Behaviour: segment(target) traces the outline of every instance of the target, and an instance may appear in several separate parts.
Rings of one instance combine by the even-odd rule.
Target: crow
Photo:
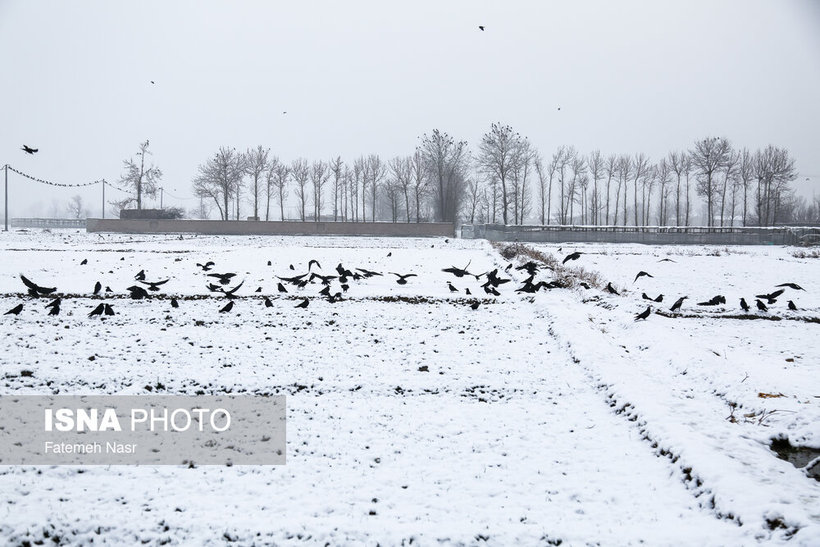
[[[232,277],[237,275],[234,273],[226,273],[222,274],[214,273],[212,274],[207,274],[208,277],[212,277],[217,278],[222,285],[226,285],[230,283]]]
[[[304,299],[304,300],[295,306],[295,307],[300,308],[307,308],[310,302],[311,301],[307,298]]]
[[[484,286],[485,293],[494,295],[495,296],[500,296],[500,294],[495,287],[489,286]]]
[[[498,269],[497,268],[493,270],[481,275],[486,275],[487,279],[486,285],[487,284],[491,285],[496,288],[503,284],[507,283],[511,281],[510,279],[504,279],[497,277],[497,273]]]
[[[135,299],[140,299],[145,298],[150,296],[147,291],[141,287],[135,285],[126,288],[130,291],[130,298]]]
[[[223,313],[230,312],[232,309],[234,305],[234,301],[232,300],[219,310],[219,313]]]
[[[801,290],[806,291],[801,286],[795,283],[784,283],[782,284],[776,285],[776,287],[787,287],[796,290]]]
[[[319,264],[317,260],[313,259],[311,259],[308,264],[308,272],[312,271],[311,270],[311,267],[314,263],[318,269],[322,269],[320,264]]]
[[[24,144],[22,148],[20,149],[22,150],[28,154],[32,155],[37,152],[38,152],[39,149],[32,148],[27,145]]]
[[[43,287],[39,286],[25,277],[24,275],[20,274],[20,278],[29,290],[29,295],[37,297],[37,296],[44,296],[50,294],[56,291],[56,288],[51,288]]]
[[[448,281],[447,283],[449,291],[452,292],[458,292],[458,289],[456,288]]]
[[[207,283],[206,288],[211,292],[220,292],[223,290],[222,289],[219,285],[211,283]]]
[[[227,298],[232,299],[233,299],[235,294],[238,290],[238,289],[242,287],[244,283],[244,280],[241,282],[235,287],[231,289],[226,291],[227,290],[222,289],[222,291]]]
[[[294,266],[291,263],[289,266],[290,271],[291,270],[295,270]]]
[[[144,270],[139,270],[141,271],[137,273],[134,278],[138,281],[142,281],[145,280],[146,277],[145,272]]]
[[[291,284],[296,284],[300,282],[303,278],[307,276],[307,274],[302,274],[302,275],[290,277],[282,277],[276,276],[281,280]]]
[[[93,292],[93,295],[98,295],[103,286],[101,284],[98,280],[95,284]]]
[[[404,274],[404,275],[392,272],[387,272],[398,277],[397,282],[397,284],[402,285],[408,284],[406,278],[410,277],[414,277],[418,275],[412,273],[408,274]]]
[[[784,289],[780,289],[769,294],[761,295],[756,295],[755,294],[756,298],[767,300],[767,304],[775,304],[776,300],[784,291]]]
[[[472,294],[469,288],[465,288],[465,293],[466,295],[470,295]]]
[[[481,25],[478,26],[478,27],[481,31],[485,31],[485,26]]]
[[[272,266],[272,261],[268,260],[267,262],[267,266]]]
[[[111,288],[108,286],[105,287],[105,292],[113,292]]]
[[[23,304],[21,303],[4,313],[4,315],[12,314],[14,315],[18,315],[23,309]]]
[[[611,282],[608,282],[606,288],[607,292],[608,292],[611,294],[619,295],[620,293],[616,291],[614,287],[612,286]]]
[[[475,310],[479,308],[480,302],[476,300],[470,304],[471,309]]]
[[[196,265],[202,269],[202,271],[210,271],[215,264],[213,261],[209,261],[204,264],[197,263]]]
[[[80,263],[80,265],[86,265],[88,261],[86,260],[88,259],[83,259]]]
[[[709,300],[704,302],[700,302],[696,305],[705,306],[714,306],[726,303],[725,297],[721,295],[716,295]]]
[[[153,282],[142,280],[139,282],[148,285],[148,290],[153,291],[160,291],[159,286],[164,284],[168,282],[170,280],[168,279],[160,281],[154,282]]]
[[[277,282],[277,288],[278,292],[282,293],[286,293],[288,292],[284,286],[280,281],[278,284]]]
[[[564,264],[568,261],[573,260],[578,260],[580,257],[582,253],[580,252],[573,252],[565,257],[562,262],[562,264]]]
[[[468,272],[467,269],[469,267],[471,260],[463,269],[455,267],[452,267],[441,270],[447,273],[451,273],[458,278],[460,278],[466,275],[473,275]]]
[[[310,277],[307,282],[311,282],[315,279],[319,279],[323,285],[329,285],[332,280],[337,278],[337,276],[330,276],[332,275],[324,276],[315,273],[311,273]]]
[[[261,293],[262,291],[261,285],[260,287],[259,287],[253,292],[257,293]]]
[[[52,307],[58,307],[62,304],[62,300],[59,296],[44,306],[47,308]]]
[[[265,307],[269,307],[268,308],[273,306],[273,304],[268,297],[264,297],[264,303]]]
[[[665,258],[658,261],[659,262],[671,262],[675,263],[677,262],[669,258]]]
[[[748,312],[750,309],[749,305],[748,304],[745,299],[746,298],[741,298],[740,301],[740,306],[744,312]]]
[[[590,289],[590,285],[585,282],[579,282],[579,285],[585,289]]]
[[[649,297],[645,292],[641,295],[643,299],[648,300],[654,300],[650,297]]]
[[[793,311],[797,311],[798,308],[796,306],[793,301],[789,300],[788,303],[788,309]]]
[[[661,294],[653,300],[657,303],[661,303],[663,300],[663,294]]]
[[[768,310],[767,306],[760,300],[758,299],[757,298],[756,303],[758,310],[763,311],[768,311]]]
[[[349,285],[344,283],[343,282],[340,286],[344,292],[347,292],[349,288]]]
[[[681,297],[677,300],[676,301],[670,309],[670,311],[674,311],[672,312],[678,311],[681,307],[685,299],[688,299],[688,296],[684,296],[682,297]]]
[[[97,316],[98,316],[103,314],[105,309],[105,304],[101,303],[93,309],[88,315],[88,317]]]
[[[330,285],[326,285],[320,292],[319,290],[319,294],[323,296],[330,296]]]
[[[638,278],[646,276],[647,277],[653,278],[654,276],[644,271],[639,271],[634,280],[633,279],[633,283],[636,282]]]
[[[524,270],[531,276],[535,275],[539,268],[538,264],[532,261],[528,261],[528,262],[521,266],[514,268],[519,271]]]
[[[60,306],[58,305],[54,305],[56,306],[51,306],[50,310],[48,313],[48,315],[55,315],[53,316],[59,315],[60,311]]]
[[[111,316],[115,315],[115,313],[111,305],[106,303],[104,307],[104,314],[107,316]]]
[[[392,251],[391,251],[385,256],[390,257],[392,256]]]
[[[367,278],[375,276],[382,276],[383,274],[365,269],[361,268],[355,268],[357,271],[362,272],[364,278]]]
[[[645,311],[644,311],[640,313],[635,316],[635,321],[642,320],[646,320],[650,314],[651,312],[651,308],[652,307],[648,306]]]
[[[341,263],[339,263],[336,268],[336,270],[340,277],[353,277],[354,274],[350,271],[343,267]]]
[[[179,304],[176,298],[171,298],[170,302],[172,307],[174,308],[178,308],[179,306]]]
[[[509,272],[509,271],[513,266],[512,262],[511,264],[510,262],[505,268],[505,272]]]

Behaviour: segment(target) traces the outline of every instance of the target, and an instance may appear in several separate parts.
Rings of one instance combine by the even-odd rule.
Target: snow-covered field
[[[34,231],[5,233],[0,240],[0,305],[3,311],[23,302],[20,316],[2,316],[2,394],[280,393],[288,395],[287,465],[266,467],[0,466],[0,537],[3,542],[198,544],[352,544],[731,545],[757,543],[820,544],[820,483],[770,450],[771,439],[787,439],[794,446],[820,448],[820,293],[820,258],[796,258],[791,247],[660,247],[627,245],[529,245],[529,249],[560,258],[575,250],[584,253],[564,271],[539,270],[535,282],[568,274],[600,285],[516,294],[527,273],[506,268],[510,261],[486,241],[429,239],[128,236]],[[320,282],[278,293],[277,278],[306,273],[310,259],[320,262],[319,274],[334,275],[336,264],[385,274],[354,281],[338,303],[319,296]],[[218,313],[227,300],[205,289],[209,279],[195,264],[210,261],[244,281],[231,312]],[[469,264],[471,274],[499,268],[499,276],[515,280],[501,286],[498,298],[485,294],[475,277],[456,278],[441,269]],[[19,274],[66,294],[59,316],[46,315],[43,299],[27,298]],[[171,279],[153,299],[129,300],[126,289],[142,269],[149,280]],[[753,295],[767,293],[784,281],[800,284],[805,292],[787,288],[767,312],[756,312]],[[96,280],[113,291],[103,295],[118,315],[102,319],[86,316],[101,300],[90,296]],[[751,316],[773,316],[781,320],[749,320],[736,304],[742,295],[752,306]],[[697,306],[718,294],[726,296],[726,306]],[[678,315],[667,311],[674,300],[689,295]],[[389,272],[418,274],[401,286]],[[654,312],[643,322],[633,318],[649,304]],[[641,293],[665,296],[660,304],[641,299]],[[600,290],[609,280],[621,295]],[[294,308],[306,295],[312,299],[306,309]],[[518,266],[531,258],[519,254],[511,261]],[[655,276],[632,280],[640,269]]]

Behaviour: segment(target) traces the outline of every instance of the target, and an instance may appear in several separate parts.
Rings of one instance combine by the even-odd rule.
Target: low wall
[[[755,228],[659,227],[540,226],[462,225],[461,235],[465,238],[481,238],[493,241],[543,242],[552,243],[568,243],[577,242],[610,243],[668,244],[684,245],[691,244],[726,245],[798,245],[813,234],[820,234],[820,228]]]
[[[143,233],[190,233],[214,235],[338,235],[363,236],[449,237],[453,237],[455,232],[454,224],[448,223],[396,223],[382,222],[370,223],[346,222],[238,221],[196,220],[87,219],[86,228],[88,232]]]

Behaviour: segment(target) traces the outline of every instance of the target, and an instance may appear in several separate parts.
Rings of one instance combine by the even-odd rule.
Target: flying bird
[[[24,144],[22,148],[20,149],[22,150],[28,154],[32,155],[37,152],[38,152],[39,149],[32,148],[27,145]]]
[[[688,296],[685,296],[681,297],[677,300],[676,301],[670,309],[670,311],[674,311],[672,312],[678,311],[681,307],[684,301],[684,300],[688,298]]]
[[[134,284],[133,286],[127,287],[126,290],[130,291],[130,298],[136,300],[145,298],[149,296],[149,293],[143,288]]]
[[[21,303],[4,313],[4,315],[10,315],[8,314],[18,315],[23,309],[23,304]]]
[[[697,305],[702,306],[716,306],[722,304],[726,304],[726,300],[724,296],[720,295],[716,295],[709,300],[704,302],[697,303]]]
[[[212,267],[216,264],[212,261],[209,261],[204,264],[197,263],[196,265],[206,272],[212,269]]]
[[[562,264],[564,264],[568,261],[573,260],[578,260],[580,257],[582,253],[580,252],[573,252],[565,257],[562,262]]]
[[[362,268],[354,268],[358,271],[363,273],[363,277],[367,278],[375,276],[382,276],[383,274],[373,271]]]
[[[757,298],[766,300],[769,305],[776,303],[776,299],[786,290],[784,289],[780,289],[768,294],[759,295],[755,295]]]
[[[295,307],[300,308],[307,308],[310,303],[310,299],[306,298],[304,300],[295,306]]]
[[[314,263],[318,269],[321,269],[321,266],[317,260],[313,259],[311,259],[308,264],[308,272],[312,271],[311,270],[311,267]]]
[[[745,299],[746,298],[741,298],[740,301],[740,306],[744,312],[748,312],[750,309],[749,305],[748,304]]]
[[[400,274],[392,272],[388,272],[391,274],[397,276],[397,284],[402,285],[408,284],[406,278],[410,277],[414,277],[418,275],[412,273],[408,274]]]
[[[635,316],[635,321],[642,320],[646,320],[650,314],[651,312],[651,308],[652,307],[648,306],[645,311],[644,311],[640,313]]]
[[[657,262],[671,262],[675,263],[677,262],[669,258],[663,258],[665,259],[661,259]]]
[[[776,287],[787,287],[796,290],[801,290],[806,291],[801,286],[795,283],[784,283],[782,284],[776,285]]]
[[[60,311],[60,306],[58,305],[53,305],[55,306],[51,306],[48,315],[53,316],[59,315]]]
[[[460,278],[466,275],[472,275],[467,270],[468,266],[469,267],[471,260],[463,269],[455,267],[446,268],[442,270],[443,272],[450,273],[454,275],[458,278]]]
[[[43,287],[39,286],[25,277],[24,275],[20,274],[20,278],[29,290],[29,295],[37,297],[37,296],[44,296],[50,294],[56,291],[56,288],[51,288]]]
[[[141,283],[148,285],[148,290],[153,291],[160,291],[159,286],[164,284],[168,282],[170,280],[168,279],[160,281],[154,282],[140,280],[140,284]]]
[[[230,300],[226,305],[219,310],[219,313],[226,313],[231,311],[234,305],[234,301]]]
[[[243,286],[244,282],[244,280],[241,282],[235,287],[231,289],[226,291],[227,290],[222,289],[222,291],[227,298],[232,299],[233,299],[236,292]]]
[[[86,260],[88,259],[83,259],[80,263],[80,265],[86,265],[88,261]]]
[[[144,270],[140,270],[135,276],[134,279],[138,281],[142,281],[145,280],[146,277],[145,272]]]
[[[633,283],[637,281],[640,277],[644,277],[644,276],[652,278],[655,277],[650,274],[644,271],[639,271],[634,280],[633,279]]]
[[[481,25],[478,26],[478,27],[481,31],[485,31],[485,26]]]
[[[217,278],[222,285],[226,285],[230,283],[232,277],[236,276],[236,273],[226,273],[222,274],[216,273],[207,274],[208,277],[212,277]]]

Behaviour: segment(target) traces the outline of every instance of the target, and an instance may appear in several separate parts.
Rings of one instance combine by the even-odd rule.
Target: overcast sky
[[[492,122],[510,124],[548,157],[561,144],[573,145],[583,153],[599,148],[604,154],[646,152],[655,161],[671,150],[689,148],[695,140],[715,134],[752,149],[772,144],[788,148],[797,161],[800,193],[820,195],[820,0],[648,1],[378,1],[79,1],[1,0],[0,5],[0,161],[43,179],[66,183],[119,179],[123,160],[135,154],[141,141],[150,139],[154,162],[165,172],[166,203],[194,207],[190,192],[196,169],[222,145],[243,149],[261,144],[283,159],[348,159],[376,152],[385,158],[412,153],[419,136],[438,128],[470,143],[473,150]],[[76,191],[43,186],[10,173],[10,216],[48,215],[56,202],[63,206]],[[84,191],[93,215],[100,215],[99,189]],[[32,157],[20,150],[23,143],[41,149]]]

